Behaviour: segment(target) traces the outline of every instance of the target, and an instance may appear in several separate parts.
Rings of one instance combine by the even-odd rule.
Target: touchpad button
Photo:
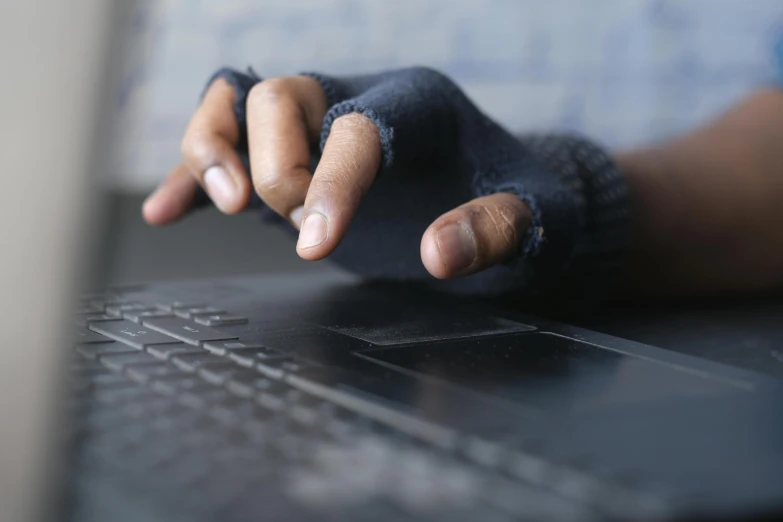
[[[734,393],[735,389],[725,384],[662,362],[642,359],[553,334],[532,334],[440,343],[431,345],[373,349],[357,353],[360,357],[395,367],[530,407],[550,412],[584,410],[655,400]]]

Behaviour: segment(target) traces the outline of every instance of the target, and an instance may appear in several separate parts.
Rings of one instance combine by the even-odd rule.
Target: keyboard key
[[[78,374],[82,376],[103,373],[107,373],[109,370],[99,363],[95,361],[78,358],[71,361],[70,368],[70,374],[74,375]]]
[[[119,372],[131,366],[142,365],[157,365],[164,364],[148,354],[141,352],[137,352],[135,353],[107,354],[100,358],[100,362],[109,368]]]
[[[124,318],[136,323],[140,323],[146,318],[163,318],[174,317],[174,314],[170,312],[158,309],[153,310],[135,311],[128,312],[124,312],[123,315]]]
[[[285,390],[289,387],[279,381],[274,381],[254,370],[248,369],[243,369],[245,370],[233,373],[226,384],[226,388],[234,394],[245,397],[250,397],[262,391],[275,390]]]
[[[88,322],[96,322],[115,321],[122,319],[116,316],[105,313],[103,314],[91,315],[84,317],[84,320]]]
[[[132,303],[135,302],[129,299],[119,296],[114,297],[93,299],[89,301],[90,305],[98,307],[103,311],[106,307]]]
[[[149,428],[159,433],[167,431],[177,433],[184,433],[198,423],[198,419],[202,416],[186,405],[178,404],[179,410],[167,411],[165,415],[159,416],[149,424]]]
[[[157,399],[159,396],[154,392],[147,388],[137,385],[119,388],[97,389],[93,395],[96,399],[102,402],[119,404],[128,401],[138,402]]]
[[[219,386],[225,384],[230,377],[236,373],[246,371],[252,371],[242,367],[235,363],[235,362],[224,359],[225,364],[208,364],[199,368],[198,373],[203,379],[212,384]]]
[[[135,419],[126,413],[123,408],[101,408],[95,411],[92,411],[83,417],[82,424],[82,428],[89,431],[94,438],[95,432],[114,430],[118,428],[122,428],[134,422]],[[115,442],[121,444],[120,439]]]
[[[186,372],[180,370],[180,374],[173,374],[155,379],[151,384],[152,389],[162,394],[169,395],[177,395],[184,390],[192,389],[197,387],[204,386],[204,382],[192,373]]]
[[[268,417],[262,420],[258,420],[254,418],[250,419],[241,425],[242,431],[247,435],[250,440],[259,445],[263,445],[280,436],[280,425],[283,423],[275,417],[274,412],[269,416],[270,412],[267,412]],[[264,458],[268,458],[268,454],[264,454]]]
[[[122,315],[126,312],[135,312],[150,311],[157,310],[157,308],[143,303],[134,302],[132,303],[119,304],[106,307],[106,312],[110,314],[118,315]]]
[[[178,309],[200,308],[206,306],[204,303],[196,301],[175,301],[170,303],[158,303],[158,307],[164,310],[170,311],[174,311]]]
[[[315,409],[305,407],[297,404],[289,405],[288,414],[295,422],[305,426],[315,426],[319,419],[319,411]]]
[[[125,376],[126,375],[115,373],[106,373],[98,375],[92,377],[89,382],[95,387],[107,388],[110,387],[132,386],[136,385]]]
[[[198,316],[193,317],[195,322],[203,325],[215,327],[248,323],[248,318],[246,317],[226,314],[214,314],[216,315]]]
[[[205,350],[201,350],[197,353],[176,354],[171,357],[171,361],[180,368],[186,371],[196,371],[205,366],[210,365],[231,365],[235,364],[226,359],[210,353]]]
[[[155,379],[166,377],[190,375],[189,374],[171,365],[142,365],[129,367],[126,372],[128,376],[135,381],[145,383]]]
[[[202,383],[202,385],[182,392],[179,397],[181,403],[189,407],[196,409],[202,409],[212,404],[219,403],[232,395],[223,388],[207,385]]]
[[[267,391],[263,391],[256,395],[255,398],[256,402],[265,409],[274,412],[282,412],[291,401],[295,400],[295,396],[288,393],[298,394],[298,391],[289,389],[288,392],[282,393],[282,394],[278,391],[271,393]]]
[[[113,342],[109,343],[86,344],[78,347],[77,352],[87,359],[96,360],[101,356],[110,354],[127,353],[136,353],[135,349],[126,345]]]
[[[248,367],[252,367],[257,363],[261,361],[272,360],[283,360],[291,358],[279,350],[262,347],[260,348],[249,348],[232,350],[228,354],[230,358],[239,364]]]
[[[146,351],[151,355],[162,360],[169,360],[173,355],[195,353],[204,353],[204,350],[199,348],[195,348],[180,342],[180,343],[168,345],[157,345],[148,347]]]
[[[75,312],[78,315],[90,315],[103,313],[104,311],[103,307],[93,305],[89,304],[90,305],[83,306],[76,309]]]
[[[113,292],[108,292],[102,291],[100,292],[85,292],[80,294],[80,300],[88,302],[92,301],[101,300],[111,300],[123,297],[118,294]]]
[[[210,410],[210,415],[221,422],[228,424],[236,424],[254,417],[260,413],[257,406],[250,400],[234,395],[229,395],[214,403]]]
[[[265,348],[264,344],[258,342],[241,340],[239,341],[226,341],[208,342],[204,344],[204,348],[217,355],[225,355],[230,352],[236,350],[250,348]]]
[[[143,321],[144,326],[148,327],[176,338],[190,344],[197,345],[204,342],[213,341],[236,339],[238,335],[232,334],[224,333],[206,326],[196,325],[190,321],[176,317],[172,318],[149,319]]]
[[[124,320],[90,324],[89,328],[94,331],[116,340],[137,348],[142,349],[148,346],[163,344],[170,344],[177,343],[178,340],[166,335],[138,325],[129,321]]]
[[[91,322],[112,321],[117,320],[121,320],[118,317],[104,314],[95,314],[93,315],[81,316],[74,318],[74,323],[80,326],[87,326]]]
[[[224,310],[216,307],[210,306],[202,306],[204,307],[182,308],[178,308],[173,311],[179,317],[187,319],[192,319],[197,316],[206,315],[225,314],[227,312]]]
[[[259,363],[255,366],[259,371],[274,379],[282,379],[284,375],[291,374],[299,374],[306,370],[314,369],[318,367],[305,363],[283,359],[269,359]]]
[[[347,410],[341,410],[333,404],[324,401],[314,396],[302,393],[294,396],[295,400],[289,407],[288,415],[297,422],[304,425],[312,426],[326,419],[331,420],[341,418],[344,420],[351,415]]]
[[[176,410],[179,406],[175,399],[161,395],[156,395],[155,399],[147,400],[143,402],[130,404],[124,407],[125,414],[143,421],[144,420],[157,415],[167,415],[171,410]],[[134,367],[135,370],[144,367]]]
[[[114,343],[113,339],[90,330],[86,328],[80,328],[75,331],[76,342],[80,344],[105,343]]]
[[[108,388],[114,388],[126,386],[135,386],[135,384],[122,374],[112,372],[105,368],[106,372],[87,376],[71,376],[71,391],[76,393],[87,392],[91,392],[99,388],[105,389]]]

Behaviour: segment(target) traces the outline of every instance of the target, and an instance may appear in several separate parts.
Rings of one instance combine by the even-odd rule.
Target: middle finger
[[[299,223],[291,218],[291,212],[303,205],[311,179],[309,170],[310,160],[310,144],[317,139],[326,109],[326,98],[319,84],[313,79],[305,77],[271,79],[258,84],[251,90],[247,100],[249,157],[254,187],[261,199],[272,209],[298,227]]]

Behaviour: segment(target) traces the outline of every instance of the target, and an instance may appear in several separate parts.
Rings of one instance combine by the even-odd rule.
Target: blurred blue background
[[[783,34],[783,3],[778,0],[161,0],[140,5],[136,14],[117,106],[120,113],[122,148],[113,180],[119,187],[145,191],[153,186],[179,158],[179,141],[207,78],[220,65],[253,66],[262,76],[289,75],[307,69],[335,74],[361,72],[418,64],[430,65],[449,73],[485,111],[514,131],[564,129],[581,131],[612,147],[626,147],[647,143],[687,129],[717,113],[757,85],[774,80],[776,43]]]

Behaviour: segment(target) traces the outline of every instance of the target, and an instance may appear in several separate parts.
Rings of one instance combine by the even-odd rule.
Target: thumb
[[[423,264],[432,275],[440,279],[445,279],[472,274],[503,262],[518,252],[531,220],[531,215],[527,206],[514,194],[498,193],[475,199],[448,212],[435,220],[425,232],[421,242],[421,256]]]

